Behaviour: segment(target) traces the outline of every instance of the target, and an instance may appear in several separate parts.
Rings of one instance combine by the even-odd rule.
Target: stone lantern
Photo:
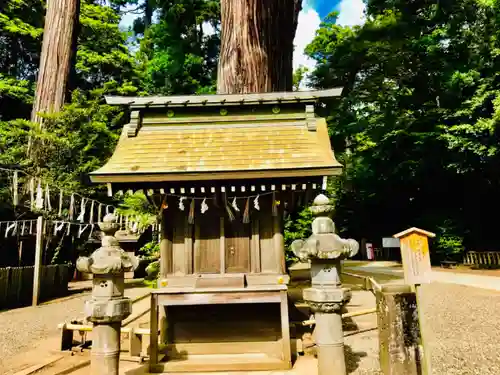
[[[118,241],[114,236],[119,228],[116,218],[113,214],[107,214],[99,225],[102,232],[102,246],[88,257],[79,257],[75,265],[79,271],[93,274],[93,280],[92,299],[85,302],[85,315],[87,320],[93,322],[91,361],[91,375],[118,375],[119,371],[120,338],[121,322],[131,314],[132,303],[130,299],[124,297],[124,272],[134,270],[137,266],[137,259],[120,248]]]
[[[356,255],[359,249],[359,243],[352,239],[342,239],[335,232],[335,226],[333,221],[329,216],[333,211],[333,206],[325,195],[320,194],[315,199],[310,209],[315,217],[312,223],[312,235],[305,240],[295,240],[290,247],[301,262],[311,262],[311,287],[303,290],[303,298],[315,315],[315,328],[313,333],[317,349],[318,365],[318,375],[346,375],[343,334],[341,313],[344,305],[351,299],[351,289],[342,287],[340,278],[341,266],[341,260]]]

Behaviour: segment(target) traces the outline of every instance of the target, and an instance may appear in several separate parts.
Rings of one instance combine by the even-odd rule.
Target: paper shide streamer
[[[206,202],[206,198],[204,199],[203,200],[201,205],[201,209],[200,210],[203,215],[208,209],[208,206]]]
[[[245,207],[243,215],[243,223],[248,224],[250,222],[249,209],[249,198],[247,198],[246,201]]]
[[[73,220],[74,212],[75,199],[74,194],[71,194],[70,200],[69,213],[69,220]]]
[[[238,212],[240,211],[237,205],[237,200],[235,196],[232,202],[232,206],[235,211]]]
[[[259,199],[259,195],[257,195],[254,200],[253,202],[254,206],[255,209],[259,211],[260,211]]]
[[[188,218],[188,222],[189,224],[193,224],[194,222],[194,217],[195,205],[195,201],[196,200],[192,199],[190,204],[190,208]]]
[[[30,205],[32,209],[35,207],[35,183],[34,178],[31,178],[29,182],[30,200]]]
[[[60,190],[59,193],[59,201],[58,216],[60,217],[62,216],[63,202],[63,197],[64,195],[62,190]]]
[[[185,197],[180,197],[179,202],[179,209],[182,211],[186,210],[185,209],[185,207],[183,201],[187,198]]]
[[[46,184],[45,195],[45,205],[47,209],[47,210],[51,211],[52,209],[50,197],[50,193],[49,186],[50,185]]]
[[[35,208],[38,209],[43,209],[43,193],[41,185],[41,181],[39,180],[38,182],[36,196],[36,201]]]
[[[227,201],[227,199],[224,195],[224,204],[226,211],[228,215],[229,220],[232,221],[236,218],[235,217]]]
[[[80,213],[78,217],[77,216],[77,221],[79,221],[82,223],[84,222],[84,218],[86,209],[86,198],[82,198],[80,208]]]

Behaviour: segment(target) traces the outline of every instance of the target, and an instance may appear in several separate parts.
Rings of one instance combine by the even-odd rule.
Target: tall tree
[[[296,31],[299,13],[301,9],[302,0],[221,0],[221,48],[218,69],[217,89],[218,93],[246,93],[284,91],[292,91],[293,83],[293,68],[292,64],[293,50],[293,42]]]
[[[79,7],[79,0],[49,0],[47,3],[44,31],[35,97],[31,118],[33,122],[37,122],[41,124],[41,118],[38,113],[46,113],[57,112],[62,108],[67,94],[66,90],[70,74],[75,38],[74,34],[75,26],[78,21]]]

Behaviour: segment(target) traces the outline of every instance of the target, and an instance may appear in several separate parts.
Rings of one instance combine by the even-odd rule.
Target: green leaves
[[[152,25],[145,35],[141,42],[141,58],[145,66],[145,75],[144,84],[147,91],[156,94],[188,94],[213,92],[215,88],[218,52],[220,43],[219,30],[219,2],[211,0],[197,0],[181,1],[163,0],[158,2],[159,22]],[[203,30],[209,24],[215,33],[207,35]]]

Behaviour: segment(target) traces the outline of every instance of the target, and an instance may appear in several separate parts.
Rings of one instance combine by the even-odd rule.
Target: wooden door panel
[[[244,224],[241,217],[237,217],[231,222],[226,216],[225,221],[224,236],[225,234],[225,260],[226,272],[231,273],[250,272],[251,224]]]
[[[270,215],[261,215],[259,222],[260,236],[260,250],[261,272],[264,273],[277,273],[278,271],[276,250],[274,247],[273,233],[274,235],[273,226],[273,217]]]
[[[213,209],[212,212],[208,211],[204,214],[196,218],[195,229],[195,246],[194,261],[195,273],[220,273],[220,261],[221,257],[220,246],[220,217]]]
[[[187,273],[185,268],[186,262],[186,250],[185,239],[187,222],[186,221],[186,214],[181,211],[173,211],[175,212],[172,216],[171,227],[172,225],[172,247],[173,267],[172,267],[174,275],[179,276],[185,275]]]

